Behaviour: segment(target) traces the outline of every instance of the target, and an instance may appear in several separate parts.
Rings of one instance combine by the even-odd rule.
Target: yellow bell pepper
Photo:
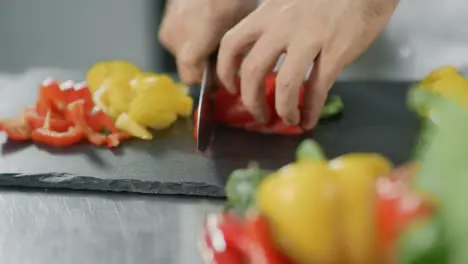
[[[331,263],[337,260],[336,246],[337,242],[335,233],[337,216],[335,211],[334,186],[336,175],[329,170],[326,162],[305,160],[287,166],[272,175],[268,176],[260,183],[257,193],[257,204],[260,211],[266,215],[270,221],[272,234],[275,240],[284,251],[299,264],[318,263]]]
[[[374,222],[374,207],[373,202],[375,179],[379,176],[386,175],[392,167],[389,161],[377,154],[358,154],[343,155],[329,162],[320,158],[302,159],[283,168],[264,179],[259,185],[256,199],[259,210],[269,219],[273,238],[280,248],[298,264],[319,263],[337,263],[360,264],[375,263],[375,255],[376,235],[372,226]]]
[[[374,209],[375,181],[378,176],[388,175],[392,167],[389,161],[380,155],[374,154],[355,153],[341,156],[329,162],[330,169],[336,173],[338,177],[338,186],[339,206],[341,215],[338,219],[340,228],[341,245],[344,247],[342,252],[350,264],[363,264],[376,263],[377,251],[376,246],[377,242],[374,224]]]
[[[468,80],[461,75],[457,70],[457,69],[451,66],[446,66],[435,70],[432,72],[420,82],[420,86],[422,89],[426,89],[431,92],[433,92],[447,98],[455,101],[459,103],[464,107],[468,107]]]

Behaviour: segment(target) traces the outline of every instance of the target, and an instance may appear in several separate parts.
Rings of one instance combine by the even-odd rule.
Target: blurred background
[[[18,73],[37,68],[57,68],[83,72],[96,61],[110,59],[123,59],[130,60],[147,70],[163,71],[168,72],[175,71],[173,60],[157,41],[158,26],[161,21],[165,0],[82,0],[78,1],[68,0],[16,0],[0,2],[0,73]],[[450,64],[465,69],[468,64],[468,32],[465,28],[466,17],[465,12],[468,8],[468,1],[460,0],[412,0],[401,2],[396,13],[381,36],[367,52],[342,75],[341,79],[366,79],[412,80],[420,78],[431,70],[445,64]]]

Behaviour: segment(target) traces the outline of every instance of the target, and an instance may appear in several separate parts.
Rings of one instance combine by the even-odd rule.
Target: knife
[[[194,110],[198,111],[196,114],[197,120],[194,120],[197,125],[196,129],[197,139],[197,149],[202,152],[205,152],[208,148],[212,140],[214,127],[214,119],[213,106],[215,87],[215,74],[217,53],[215,53],[209,57],[205,64],[201,86],[190,86],[189,91],[192,97],[197,104],[194,104]]]

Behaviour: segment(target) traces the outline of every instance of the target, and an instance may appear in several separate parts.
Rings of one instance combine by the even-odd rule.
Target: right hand
[[[170,51],[175,56],[178,69],[179,76],[184,83],[191,84],[197,84],[201,82],[204,64],[209,55],[217,48],[223,35],[234,25],[256,8],[257,4],[256,0],[231,0],[227,1],[213,0],[169,0],[166,8],[164,17],[159,32],[159,39],[162,45]]]

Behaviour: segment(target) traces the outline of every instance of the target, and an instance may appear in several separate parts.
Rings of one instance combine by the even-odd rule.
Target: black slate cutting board
[[[177,194],[211,196],[223,196],[223,184],[231,170],[245,166],[250,160],[257,160],[263,168],[276,169],[293,160],[296,147],[304,137],[313,137],[322,145],[330,158],[350,151],[377,152],[385,154],[395,163],[403,162],[410,156],[412,143],[418,132],[418,119],[406,108],[405,100],[408,83],[339,83],[332,91],[341,95],[345,105],[345,111],[342,119],[321,123],[313,133],[301,136],[281,136],[256,134],[228,128],[217,128],[211,152],[204,156],[197,153],[190,120],[181,121],[169,131],[158,133],[153,141],[131,140],[115,151],[104,148],[98,148],[85,143],[73,147],[60,149],[26,143],[8,142],[4,134],[0,136],[1,151],[0,162],[0,185],[48,188],[60,188],[134,192],[158,194]],[[0,116],[13,117],[21,107],[31,104],[36,99],[36,85],[30,82],[22,84],[0,86]]]

